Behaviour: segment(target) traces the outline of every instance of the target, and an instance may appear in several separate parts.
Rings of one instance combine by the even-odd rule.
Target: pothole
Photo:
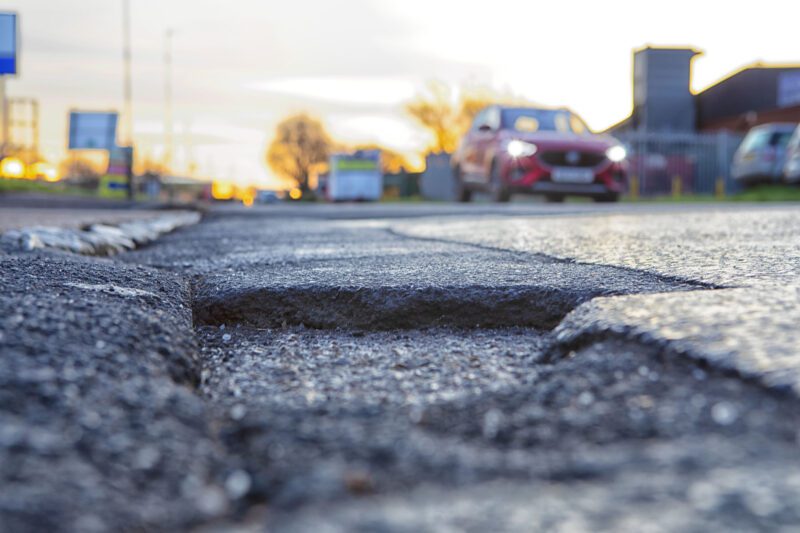
[[[614,341],[596,343],[549,363],[542,356],[547,346],[547,332],[525,328],[475,329],[442,328],[361,332],[299,328],[258,329],[230,325],[198,328],[206,366],[201,391],[217,412],[220,438],[236,468],[247,473],[249,484],[243,507],[268,502],[275,525],[293,524],[316,509],[348,509],[378,497],[378,522],[389,519],[393,508],[426,487],[438,498],[426,504],[446,514],[447,496],[495,482],[505,487],[568,487],[586,494],[605,491],[605,500],[629,507],[640,505],[631,489],[659,475],[664,483],[649,495],[650,501],[676,502],[675,489],[684,491],[676,498],[690,509],[695,503],[689,488],[724,471],[737,478],[759,477],[762,497],[776,503],[765,516],[745,506],[740,512],[745,523],[760,524],[800,518],[797,508],[779,503],[796,494],[790,483],[768,483],[762,474],[798,460],[796,445],[798,419],[794,400],[682,359],[672,360],[646,347]],[[746,486],[724,487],[711,484],[707,489],[743,501],[754,497]],[[721,518],[726,504],[721,499],[708,505],[712,524]],[[347,530],[354,518],[336,512],[332,530]],[[479,523],[482,518],[465,510],[464,523]],[[432,517],[431,529],[444,526]]]
[[[432,404],[462,403],[490,392],[510,391],[529,383],[544,345],[544,332],[522,328],[491,330],[432,329],[424,331],[351,332],[294,328],[267,330],[228,326],[198,328],[205,367],[200,393],[208,399],[220,418],[220,440],[236,462],[251,474],[254,483],[249,498],[285,508],[346,496],[394,490],[430,479],[432,474],[451,482],[474,471],[489,475],[498,457],[491,449],[480,451],[457,439],[445,445],[440,437],[419,426]]]
[[[208,272],[194,282],[194,320],[203,351],[204,370],[200,391],[215,413],[219,438],[235,471],[247,477],[247,489],[241,497],[242,512],[265,503],[272,510],[267,524],[292,525],[310,509],[357,507],[362,501],[390,501],[375,524],[390,515],[392,506],[427,486],[445,503],[443,495],[493,483],[602,490],[628,507],[638,504],[631,489],[660,473],[665,483],[649,497],[654,501],[693,503],[688,489],[721,469],[740,477],[771,471],[797,459],[794,400],[685,360],[672,361],[654,347],[593,338],[574,352],[561,353],[553,347],[549,331],[579,305],[599,296],[703,290],[711,287],[626,269],[560,262],[480,250],[480,262],[495,266],[490,273],[453,261],[453,255],[407,256],[401,266],[384,257],[362,262],[324,260],[296,265],[267,265],[244,272]],[[777,505],[767,510],[746,508],[741,519],[755,524],[800,518],[793,506]],[[765,485],[763,498],[779,502],[795,493],[784,484]],[[340,514],[332,530],[365,527]],[[736,486],[733,498],[751,498]],[[465,524],[479,518],[466,511]],[[725,512],[721,503],[709,513]]]

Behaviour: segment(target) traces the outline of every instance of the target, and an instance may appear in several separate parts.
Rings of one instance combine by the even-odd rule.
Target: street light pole
[[[131,39],[130,0],[122,0],[123,16],[123,53],[124,75],[123,87],[124,97],[124,110],[126,127],[125,144],[127,146],[126,153],[126,166],[128,199],[133,201],[134,197],[133,152],[133,117],[132,94],[131,53]]]
[[[164,168],[165,172],[172,173],[173,143],[173,111],[172,64],[172,39],[175,31],[171,28],[166,30],[165,35],[165,48],[164,52],[165,74],[165,84],[164,88],[165,94],[164,149]]]
[[[2,136],[2,141],[0,144],[0,158],[4,157],[7,153],[8,138],[9,134],[8,121],[8,105],[6,93],[6,76],[0,74],[0,136]]]

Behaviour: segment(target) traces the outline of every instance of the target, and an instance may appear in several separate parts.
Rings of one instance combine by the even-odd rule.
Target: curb
[[[162,235],[183,227],[198,223],[202,218],[199,212],[182,212],[169,214],[146,220],[127,222],[115,226],[98,223],[90,225],[85,229],[71,229],[55,227],[33,227],[8,231],[0,236],[0,243],[19,251],[28,251],[53,249],[66,251],[83,255],[102,256],[110,256],[148,244]]]

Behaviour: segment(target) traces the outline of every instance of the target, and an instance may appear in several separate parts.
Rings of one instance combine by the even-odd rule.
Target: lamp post
[[[165,31],[164,55],[165,75],[164,95],[165,99],[164,136],[164,167],[167,172],[172,172],[173,144],[173,100],[172,73],[172,39],[174,35],[174,30],[170,28]]]
[[[133,152],[133,116],[132,93],[131,54],[131,33],[130,0],[122,0],[123,46],[123,63],[124,77],[123,81],[124,111],[126,120],[125,137],[125,143],[129,148],[126,152],[127,154],[126,169],[128,199],[133,201],[134,197]]]

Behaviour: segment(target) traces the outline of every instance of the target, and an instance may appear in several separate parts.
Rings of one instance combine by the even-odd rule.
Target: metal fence
[[[721,195],[737,192],[740,187],[731,177],[730,169],[733,155],[743,137],[739,135],[726,132],[705,134],[681,133],[656,133],[631,132],[617,134],[616,138],[626,145],[630,167],[630,196],[689,195],[695,194],[706,195],[712,194]]]

